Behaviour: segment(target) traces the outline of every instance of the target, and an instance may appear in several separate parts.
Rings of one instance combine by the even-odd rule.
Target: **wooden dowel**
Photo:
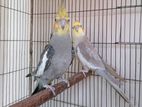
[[[54,97],[55,97],[51,91],[50,89],[46,89],[38,93],[23,100],[9,107],[36,107],[40,105],[41,105]],[[69,79],[70,87],[74,85],[85,78],[83,74],[84,73],[78,72],[80,73],[77,73],[73,76],[70,78]],[[56,84],[52,87],[55,87],[55,91],[56,95],[57,95],[69,88],[68,86],[67,88],[67,84],[63,82],[61,82]],[[87,72],[89,73],[86,73],[86,77],[87,76],[91,75],[91,72]]]

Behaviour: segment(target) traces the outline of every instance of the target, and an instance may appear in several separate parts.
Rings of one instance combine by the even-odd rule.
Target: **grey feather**
[[[72,52],[71,50],[72,55],[72,59],[70,64],[71,66],[75,57],[75,50],[73,46],[72,47]]]
[[[68,36],[58,37],[60,36],[53,36],[50,42],[50,43],[53,47],[55,51],[55,53],[52,59],[52,61],[50,67],[49,67],[41,78],[43,78],[44,79],[46,75],[46,78],[50,79],[48,80],[52,80],[52,79],[60,77],[68,68],[71,62],[72,58],[72,47],[71,38]]]
[[[40,92],[40,91],[45,89],[42,84],[40,80],[38,79],[36,79],[35,87],[31,95],[33,95],[39,92]]]
[[[51,84],[51,82],[55,79],[62,77],[62,76],[66,71],[70,65],[72,58],[72,44],[71,39],[69,35],[64,36],[52,35],[52,37],[49,43],[45,48],[42,53],[40,59],[40,61],[34,75],[36,78],[35,77],[35,82],[37,82],[36,86],[33,92],[33,94],[37,93],[38,92],[43,89],[44,89],[43,87],[47,84]],[[44,68],[42,72],[42,74],[40,70],[41,66],[45,67]],[[45,66],[42,65],[44,61],[46,62]],[[46,59],[45,57],[46,54]],[[43,62],[43,58],[44,60]]]
[[[85,35],[80,42],[78,44],[76,48],[77,50],[77,54],[79,59],[83,65],[84,66],[89,68],[87,69],[90,69],[94,71],[99,75],[101,76],[109,82],[116,90],[129,104],[129,100],[128,98],[119,87],[118,84],[119,84],[119,80],[118,82],[108,71],[107,73],[105,66],[102,61],[98,54],[97,50],[95,49],[94,48],[88,40],[88,39]]]
[[[46,65],[44,69],[45,69],[44,72],[47,68],[48,70],[49,65],[51,64],[51,60],[55,52],[53,48],[50,44],[46,45],[43,51],[40,56],[40,60],[35,71],[27,75],[26,77],[35,76],[35,78],[41,76],[36,74],[38,74],[39,71],[40,73],[39,69],[42,65],[44,56],[46,54],[46,57],[49,59],[45,62],[46,64]],[[45,53],[47,52],[47,54]],[[41,73],[41,75],[42,75],[42,74]]]
[[[123,98],[129,103],[130,102],[128,98],[124,93],[119,87],[119,86],[114,83],[112,77],[109,75],[108,74],[106,71],[99,70],[95,70],[96,73],[101,76],[108,81],[111,85]]]

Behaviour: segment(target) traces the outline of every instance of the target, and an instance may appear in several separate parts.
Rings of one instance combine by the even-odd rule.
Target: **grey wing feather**
[[[117,73],[115,69],[103,61],[104,65],[105,65],[106,69],[111,75],[120,80],[125,82],[125,79],[121,76],[118,74]]]
[[[49,49],[47,56],[48,60],[47,59],[46,65],[44,71],[46,71],[50,65],[51,64],[51,60],[53,56],[55,54],[55,50],[54,49],[50,44]]]
[[[103,63],[101,59],[97,53],[95,49],[94,51],[93,45],[92,47],[91,45],[88,41],[84,41],[79,44],[77,49],[80,51],[78,53],[81,55],[78,57],[82,58],[82,61],[80,62],[84,63],[84,66],[85,64],[89,67],[88,68],[93,70],[96,71],[97,74],[105,78],[116,90],[128,103],[129,101],[128,97],[123,93],[123,92],[117,85],[117,83],[120,83],[108,73],[110,72],[107,72]],[[83,57],[80,57],[81,56]],[[84,62],[83,61],[84,59]]]
[[[51,63],[52,58],[54,55],[55,51],[51,45],[49,44],[45,46],[45,50],[44,48],[42,55],[41,53],[40,61],[36,70],[36,74],[38,71],[38,69],[40,66],[41,65],[44,54],[47,52],[46,57],[48,58],[45,65],[44,71],[46,71],[47,70]]]
[[[98,55],[97,51],[93,49],[95,48],[88,42],[90,41],[85,40],[87,41],[84,41],[80,43],[79,44],[78,46],[81,54],[82,54],[85,59],[88,59],[86,60],[90,62],[88,63],[91,63],[94,67],[95,65],[96,69],[103,69],[104,71],[105,67],[100,58]]]
[[[48,58],[46,62],[44,71],[47,70],[51,62],[51,60],[55,52],[53,48],[49,43],[48,45],[46,45],[41,55],[40,56],[40,60],[35,71],[27,75],[26,77],[35,76],[35,78],[36,80],[36,76],[39,76],[37,75],[36,75],[40,66],[41,66],[43,58],[45,53],[47,52],[46,57]]]
[[[50,38],[50,40],[53,36],[53,33],[51,33]]]
[[[70,64],[71,66],[75,57],[75,50],[73,46],[72,45],[72,50],[71,51],[72,55],[72,59]]]
[[[37,73],[39,65],[40,66],[41,65],[43,57],[46,51],[49,51],[49,46],[51,45],[47,44],[44,49],[40,56],[40,60],[35,71],[35,75]],[[48,61],[47,60],[47,62],[48,62]]]
[[[107,75],[106,72],[107,74],[107,72],[100,70],[96,70],[97,73],[108,81],[117,92],[129,103],[130,103],[129,99],[128,98],[124,93],[119,87],[119,86],[114,83],[114,81],[112,81],[112,77]]]
[[[90,65],[88,65],[88,68],[90,66],[90,68],[88,69],[98,70],[96,69],[101,70],[103,70],[102,74],[103,73],[109,77],[111,81],[113,81],[115,84],[120,85],[120,82],[113,77],[110,73],[106,71],[105,64],[104,66],[103,62],[97,52],[98,51],[93,49],[95,48],[92,46],[91,45],[88,41],[86,42],[82,42],[82,44],[79,44],[80,52],[86,60],[88,62],[89,62]],[[90,54],[91,51],[92,54]]]
[[[38,92],[44,89],[42,82],[38,77],[39,74],[43,75],[41,74],[44,73],[49,67],[51,63],[52,57],[54,56],[55,52],[55,51],[51,45],[49,44],[47,45],[46,45],[40,57],[40,61],[37,68],[35,72],[35,77],[34,75],[35,78],[34,79],[36,84],[34,90],[32,94],[33,95]],[[40,70],[38,69],[41,69],[40,66],[44,67],[44,69]],[[45,66],[42,65],[46,64],[45,65]],[[42,60],[45,59],[47,60]],[[40,73],[41,72],[43,73]]]

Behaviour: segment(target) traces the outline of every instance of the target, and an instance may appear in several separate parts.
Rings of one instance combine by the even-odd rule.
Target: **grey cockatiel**
[[[68,83],[68,81],[64,80],[62,77],[62,76],[68,68],[70,66],[72,59],[72,39],[70,38],[69,29],[69,18],[67,13],[65,9],[66,8],[61,7],[58,12],[56,16],[56,18],[55,22],[53,26],[53,31],[51,39],[49,43],[45,48],[42,53],[40,59],[40,61],[36,70],[32,73],[27,75],[28,76],[33,76],[35,77],[35,81],[36,83],[35,88],[32,94],[34,94],[45,88],[50,88],[55,96],[54,88],[50,86],[51,82],[55,79],[61,79],[66,82]]]
[[[86,35],[85,37],[85,33],[83,28],[81,24],[79,23],[81,22],[76,21],[75,23],[74,21],[73,28],[73,38],[74,46],[76,50],[76,53],[83,66],[85,70],[82,70],[82,72],[88,72],[88,70],[96,71],[94,72],[99,75],[108,81],[119,94],[129,103],[129,99],[128,98],[119,87],[119,83],[110,73],[106,71],[106,67],[105,67],[104,63],[98,54],[96,49],[92,46],[87,37]]]

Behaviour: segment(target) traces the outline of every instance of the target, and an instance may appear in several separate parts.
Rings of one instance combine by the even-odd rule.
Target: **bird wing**
[[[51,45],[49,44],[47,45],[46,45],[40,57],[40,59],[39,63],[35,72],[36,72],[36,76],[42,75],[44,72],[45,71],[48,69],[51,63],[52,58],[54,55],[55,51]]]
[[[104,61],[104,64],[106,68],[106,69],[111,75],[120,80],[125,82],[125,79],[121,76],[118,74],[117,73],[115,69],[106,63]]]
[[[102,61],[106,69],[111,75],[120,80],[125,82],[125,79],[123,77],[118,74],[117,75],[116,69],[115,69],[111,66],[106,63],[99,54],[98,54]],[[96,49],[95,47],[94,49]]]
[[[31,73],[29,73],[26,77],[36,76],[35,77],[34,81],[36,78],[36,77],[40,77],[44,72],[46,70],[47,70],[51,63],[52,58],[54,55],[55,51],[51,45],[49,44],[47,44],[44,49],[40,56],[40,60],[35,71]]]
[[[40,60],[36,69],[33,74],[34,74],[33,77],[34,75],[34,79],[35,87],[33,93],[32,91],[32,95],[33,95],[38,92],[44,89],[42,82],[39,78],[39,77],[43,75],[43,74],[49,67],[51,63],[52,59],[52,57],[53,57],[55,52],[53,48],[50,44],[47,44],[44,49],[40,56]]]
[[[119,83],[119,81],[118,81],[114,78],[112,76],[109,72],[106,71],[105,66],[102,61],[97,52],[97,49],[96,51],[88,40],[83,40],[85,41],[80,42],[77,47],[77,54],[81,62],[90,69],[94,71],[99,75],[107,80],[116,90],[128,103],[129,101],[129,99],[128,98],[119,87],[118,85]]]
[[[50,40],[53,36],[53,33],[51,33],[50,38]]]
[[[75,50],[73,46],[72,45],[72,50],[71,51],[72,55],[72,59],[70,64],[71,66],[75,57]]]
[[[84,59],[82,58],[86,59],[87,63],[86,61],[86,64],[88,67],[90,66],[91,67],[92,66],[96,68],[94,69],[103,69],[104,71],[105,67],[104,64],[103,64],[101,59],[98,55],[97,50],[94,50],[94,48],[88,40],[83,40],[85,41],[80,42],[77,47],[77,54],[81,54],[77,56],[81,57],[81,56],[83,57],[79,59]],[[84,62],[85,64],[85,61]]]
[[[77,49],[77,53],[79,58],[83,64],[83,65],[88,67],[90,69],[96,71],[97,74],[101,76],[107,75],[111,81],[112,81],[116,84],[118,85],[121,83],[113,77],[112,76],[108,71],[107,73],[105,66],[102,61],[97,52],[97,50],[94,50],[93,46],[87,41],[83,41],[85,42],[81,42],[78,46]],[[104,71],[102,72],[98,72],[97,70]]]

